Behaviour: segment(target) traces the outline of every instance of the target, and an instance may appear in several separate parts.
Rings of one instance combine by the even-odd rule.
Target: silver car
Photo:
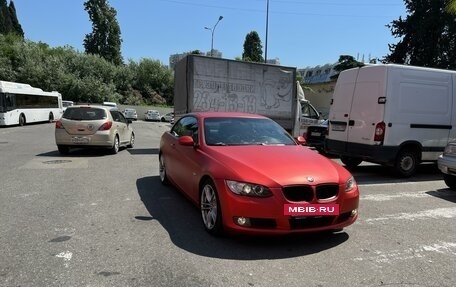
[[[443,174],[446,185],[452,190],[456,190],[456,142],[449,142],[445,148],[443,154],[439,156],[438,161],[438,167]]]
[[[147,110],[147,112],[145,114],[145,120],[148,121],[160,121],[161,119],[160,113],[156,110]]]
[[[69,153],[70,148],[77,148],[100,147],[108,148],[112,154],[116,154],[122,146],[130,148],[134,147],[135,135],[131,124],[131,120],[127,120],[123,114],[115,108],[104,106],[83,106],[72,106],[67,108],[60,120],[56,121],[55,128],[55,138],[56,144],[60,153],[65,154]]]
[[[164,122],[168,122],[173,123],[174,121],[174,112],[170,112],[170,113],[165,114],[161,116],[161,121]]]
[[[123,113],[124,113],[124,115],[127,119],[136,120],[138,119],[137,113],[135,109],[130,108],[126,108]]]

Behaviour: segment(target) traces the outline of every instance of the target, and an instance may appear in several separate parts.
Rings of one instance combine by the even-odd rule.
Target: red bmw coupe
[[[162,135],[160,144],[159,161],[160,180],[164,184],[171,183],[187,196],[201,211],[202,221],[206,230],[214,236],[223,232],[232,232],[252,234],[282,234],[327,231],[338,231],[355,222],[358,216],[359,190],[353,176],[344,168],[335,162],[298,143],[279,125],[271,119],[259,115],[238,113],[203,112],[187,114],[179,119],[170,130]]]

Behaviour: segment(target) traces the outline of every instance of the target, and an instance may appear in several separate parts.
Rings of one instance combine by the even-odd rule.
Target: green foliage
[[[257,32],[253,31],[249,33],[246,36],[244,44],[244,51],[242,55],[242,59],[245,61],[260,62],[264,62],[262,49],[262,46],[260,38]]]
[[[115,9],[109,6],[107,0],[89,0],[84,3],[84,9],[88,12],[92,25],[93,31],[85,36],[84,43],[85,50],[87,54],[91,54],[98,55],[110,62],[119,65],[123,62],[121,54],[121,34],[120,27],[116,19],[116,15],[117,13]]]
[[[6,0],[0,0],[0,34],[6,35],[9,34],[16,34],[22,37],[23,39],[24,34],[21,26],[18,21],[15,8],[13,1],[10,1],[9,7]]]
[[[349,69],[357,67],[361,67],[364,66],[364,63],[356,61],[354,57],[349,55],[340,55],[339,57],[338,64],[334,66],[334,70],[338,72]]]
[[[384,62],[388,62],[430,67],[449,69],[456,69],[456,22],[453,14],[449,13],[455,4],[447,0],[433,1],[424,1],[404,0],[408,16],[404,19],[400,16],[398,20],[395,20],[388,26],[395,37],[401,39],[398,43],[389,45],[390,54],[383,59]]]
[[[56,90],[63,94],[63,99],[86,103],[100,103],[104,101],[111,101],[129,105],[148,104],[171,104],[173,100],[173,75],[171,70],[164,66],[158,61],[143,58],[139,63],[132,61],[125,65],[116,65],[97,55],[84,54],[76,51],[71,47],[63,47],[51,48],[45,43],[26,41],[18,35],[10,34],[0,36],[0,79],[10,81],[26,83],[49,91]]]
[[[12,26],[12,32],[22,37],[22,38],[24,37],[24,33],[22,27],[19,22],[17,16],[15,6],[13,1],[11,0],[8,8],[11,20]]]

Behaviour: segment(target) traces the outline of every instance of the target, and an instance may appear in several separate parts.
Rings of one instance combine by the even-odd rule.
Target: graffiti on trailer
[[[210,80],[205,80],[197,79],[194,83],[194,111],[199,111],[238,112],[257,113],[256,106],[255,88],[253,85],[236,83],[228,83]]]

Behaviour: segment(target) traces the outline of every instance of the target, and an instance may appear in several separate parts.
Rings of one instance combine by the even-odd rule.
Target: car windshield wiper
[[[227,144],[223,142],[218,142],[214,143],[210,144],[210,145],[217,146],[226,146]]]

